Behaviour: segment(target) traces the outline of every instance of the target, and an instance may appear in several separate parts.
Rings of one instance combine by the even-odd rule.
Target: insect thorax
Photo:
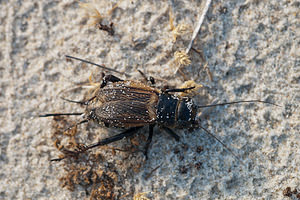
[[[188,98],[178,98],[178,97],[167,94],[162,93],[161,95],[160,93],[157,109],[157,123],[164,126],[169,127],[185,128],[188,127],[194,122],[195,118],[195,114],[196,112],[194,104],[192,100]]]

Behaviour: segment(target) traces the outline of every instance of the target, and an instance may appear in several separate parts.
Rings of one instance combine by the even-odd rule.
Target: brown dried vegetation
[[[122,187],[122,180],[125,179],[119,176],[123,173],[118,169],[133,171],[130,173],[136,173],[140,168],[142,164],[137,165],[137,159],[124,159],[124,157],[130,158],[133,153],[138,151],[132,147],[125,150],[113,147],[107,146],[99,148],[94,151],[73,155],[75,154],[69,155],[68,152],[78,150],[85,145],[78,143],[79,133],[78,128],[74,126],[75,122],[70,120],[70,118],[61,116],[53,117],[52,130],[52,138],[54,146],[57,149],[62,153],[58,159],[65,158],[60,162],[63,170],[63,175],[59,178],[62,187],[74,192],[80,187],[84,188],[90,199],[112,200],[117,199],[121,196],[127,193]],[[112,163],[107,161],[102,154],[103,150],[116,156],[116,152],[119,154],[124,155],[121,162],[115,162],[119,164]],[[138,138],[134,138],[138,144],[143,141],[142,137],[138,142]],[[135,150],[129,150],[133,148]],[[69,129],[68,127],[73,127]]]

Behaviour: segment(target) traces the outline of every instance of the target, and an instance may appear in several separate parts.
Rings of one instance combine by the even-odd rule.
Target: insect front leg
[[[108,82],[112,82],[112,83],[116,82],[123,81],[123,80],[113,75],[105,75],[102,80],[102,82],[100,88],[102,88],[106,86]]]
[[[109,144],[113,142],[118,141],[126,137],[129,137],[135,134],[138,130],[142,128],[143,127],[135,127],[131,128],[121,133],[111,137],[101,140],[98,142],[90,145],[84,148],[84,152],[85,151],[92,148],[99,146],[101,146]]]

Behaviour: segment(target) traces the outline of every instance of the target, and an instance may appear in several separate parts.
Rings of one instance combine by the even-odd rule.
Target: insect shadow
[[[228,102],[218,104],[204,105],[196,105],[191,98],[182,96],[175,96],[174,94],[180,92],[187,92],[195,87],[167,89],[160,89],[143,83],[138,81],[128,80],[123,80],[113,75],[105,75],[102,80],[100,87],[96,91],[93,97],[87,100],[81,101],[76,101],[64,99],[69,102],[87,106],[85,111],[80,113],[52,113],[40,115],[38,117],[45,117],[69,115],[81,115],[85,119],[79,122],[74,126],[92,121],[107,127],[121,128],[126,130],[116,135],[101,140],[93,144],[80,146],[74,151],[63,149],[64,157],[50,160],[53,161],[59,161],[68,157],[75,157],[84,152],[96,147],[106,145],[136,134],[142,127],[149,126],[149,134],[145,146],[144,153],[147,160],[147,152],[152,140],[154,126],[158,126],[177,141],[181,139],[172,129],[179,129],[200,128],[219,142],[242,163],[238,156],[219,139],[202,126],[196,118],[198,109],[202,108],[220,106],[241,103],[263,103],[277,105],[266,101],[258,100],[251,100]],[[70,56],[66,56],[67,58],[74,59],[97,66],[103,69],[109,70],[121,74],[125,74],[110,68],[78,58]],[[141,72],[145,80],[154,84],[155,81],[153,77],[148,78]]]

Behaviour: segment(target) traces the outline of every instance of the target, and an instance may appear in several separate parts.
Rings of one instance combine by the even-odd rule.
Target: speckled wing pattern
[[[148,124],[155,123],[156,119],[156,108],[158,100],[158,94],[155,89],[145,85],[139,83],[139,84],[132,84],[130,85],[126,84],[118,85],[114,84],[110,87],[106,87],[102,89],[100,89],[97,95],[97,99],[100,103],[95,107],[97,116],[100,118],[100,121],[105,123],[106,125],[116,127],[131,127],[144,126]]]

